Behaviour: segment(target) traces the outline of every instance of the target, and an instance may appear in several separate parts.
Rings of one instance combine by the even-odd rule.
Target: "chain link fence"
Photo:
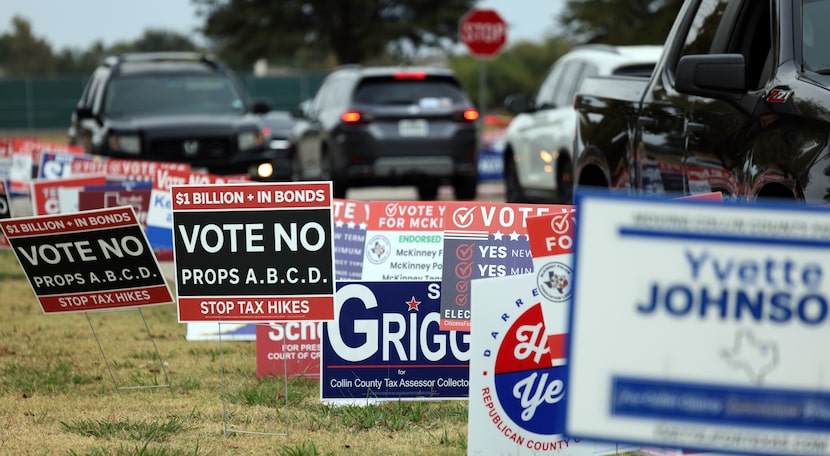
[[[30,130],[63,129],[68,128],[71,114],[77,104],[87,80],[88,76],[67,76],[63,77],[0,78],[0,130],[13,130],[17,131]],[[238,75],[252,97],[266,99],[270,101],[274,110],[291,110],[301,102],[313,96],[325,77],[325,73],[304,73],[295,75],[261,77],[241,74]]]

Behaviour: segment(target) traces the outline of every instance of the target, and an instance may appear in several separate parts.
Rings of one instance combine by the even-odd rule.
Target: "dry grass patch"
[[[132,310],[84,314],[44,315],[16,259],[9,250],[0,251],[0,306],[6,310],[0,330],[0,445],[3,454],[62,455],[263,455],[359,455],[392,454],[459,455],[466,454],[467,416],[466,401],[421,402],[394,402],[364,406],[329,407],[320,403],[318,380],[300,378],[289,380],[256,378],[255,343],[223,341],[221,356],[218,341],[186,342],[186,326],[177,322],[175,304]],[[226,429],[287,435],[225,433]],[[168,384],[169,387],[135,388]],[[144,321],[153,336],[150,340]]]

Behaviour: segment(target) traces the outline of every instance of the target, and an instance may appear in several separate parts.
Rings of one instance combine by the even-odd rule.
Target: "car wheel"
[[[341,176],[337,176],[336,168],[333,162],[333,158],[327,150],[323,150],[321,157],[321,167],[320,176],[321,180],[327,180],[332,181],[332,194],[333,198],[344,199],[347,193],[347,187],[345,179]]]
[[[439,183],[432,181],[420,183],[416,186],[419,199],[423,201],[432,201],[437,199],[438,195],[439,187]]]
[[[472,176],[458,176],[453,181],[454,192],[456,200],[473,200],[477,197],[478,175]]]
[[[567,154],[561,154],[557,164],[556,182],[557,194],[557,199],[556,203],[561,204],[572,204],[573,192],[573,171],[572,164]]]
[[[522,203],[526,202],[526,198],[520,184],[516,167],[512,157],[509,156],[505,158],[504,170],[505,188],[505,198],[507,203]]]
[[[295,182],[304,180],[304,172],[300,161],[299,154],[295,152],[292,159],[292,163],[291,180]]]

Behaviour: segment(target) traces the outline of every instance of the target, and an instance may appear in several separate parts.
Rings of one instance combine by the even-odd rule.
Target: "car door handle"
[[[700,134],[704,134],[708,132],[709,127],[705,124],[693,122],[686,123],[686,130],[690,133]]]
[[[648,128],[652,128],[657,127],[658,123],[657,119],[649,117],[642,116],[637,118],[637,122],[640,127]]]

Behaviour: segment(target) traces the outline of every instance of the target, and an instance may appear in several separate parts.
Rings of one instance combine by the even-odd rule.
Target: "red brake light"
[[[341,116],[341,120],[345,123],[350,124],[354,124],[358,123],[362,120],[362,116],[360,112],[356,111],[345,111]]]
[[[396,79],[426,79],[426,72],[397,72],[392,76]]]
[[[479,117],[479,113],[477,110],[473,109],[467,109],[461,112],[461,117],[464,121],[468,121],[471,122],[476,121]]]

